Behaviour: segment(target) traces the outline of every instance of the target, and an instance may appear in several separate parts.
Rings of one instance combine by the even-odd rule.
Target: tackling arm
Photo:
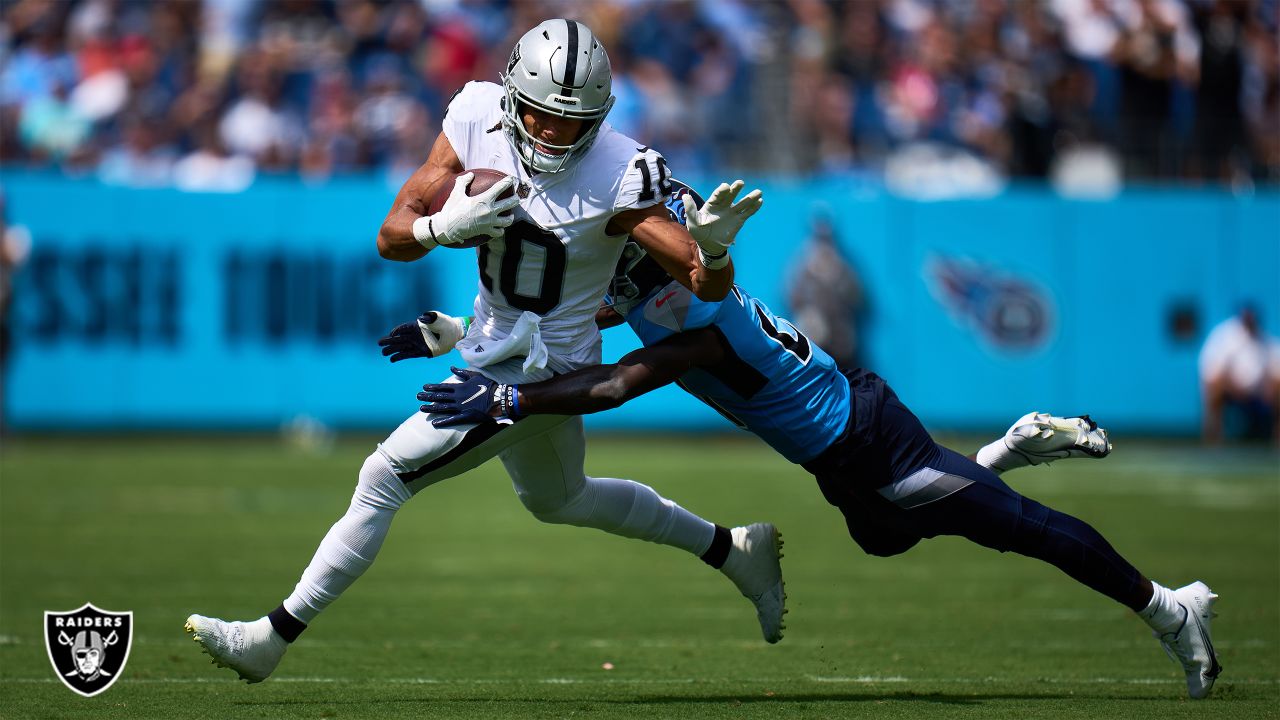
[[[386,259],[408,262],[423,257],[428,251],[415,237],[413,229],[414,220],[426,215],[431,197],[445,178],[464,170],[461,162],[445,134],[440,132],[426,162],[404,183],[378,233],[377,242],[379,254]]]
[[[656,345],[631,352],[615,364],[590,367],[537,383],[512,385],[498,383],[475,371],[454,368],[455,382],[424,385],[417,398],[425,403],[420,410],[433,416],[432,423],[437,427],[484,423],[531,414],[588,414],[616,407],[634,397],[672,382],[693,367],[718,363],[724,356],[717,337],[711,330],[702,329],[675,335]]]
[[[733,282],[733,266],[731,260],[718,269],[708,269],[698,260],[697,245],[684,225],[672,219],[664,204],[646,208],[621,211],[612,218],[606,231],[612,234],[629,234],[669,275],[695,294],[701,300],[713,302],[725,299]]]
[[[519,414],[589,414],[617,407],[631,399],[673,382],[696,366],[715,364],[722,359],[722,350],[713,333],[704,329],[677,334],[657,344],[628,353],[615,364],[589,367],[545,381],[517,386]]]

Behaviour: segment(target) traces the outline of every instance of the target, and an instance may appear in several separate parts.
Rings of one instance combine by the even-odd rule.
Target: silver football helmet
[[[590,147],[615,100],[611,93],[611,67],[606,51],[588,27],[573,20],[556,19],[545,21],[526,33],[516,44],[511,54],[506,73],[500,75],[505,93],[503,127],[506,136],[522,162],[534,172],[556,172],[565,168]],[[550,114],[583,120],[585,124],[578,138],[571,145],[552,145],[538,141],[527,132],[521,119],[520,108],[525,103]],[[539,145],[552,152],[540,151]]]

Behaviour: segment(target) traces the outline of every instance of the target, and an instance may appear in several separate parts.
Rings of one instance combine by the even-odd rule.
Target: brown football
[[[428,208],[428,215],[433,215],[439,212],[443,207],[453,190],[457,177],[468,172],[474,173],[474,177],[468,189],[467,195],[472,196],[480,194],[508,175],[498,170],[483,168],[478,168],[449,176],[444,180],[432,198]],[[491,240],[488,236],[480,235],[468,239],[460,244],[449,244],[453,248],[466,248],[475,247]],[[514,191],[510,189],[498,197],[503,198],[511,197]]]

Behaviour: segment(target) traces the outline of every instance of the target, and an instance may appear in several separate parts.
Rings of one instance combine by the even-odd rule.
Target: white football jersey
[[[466,169],[490,168],[515,176],[523,185],[515,220],[503,236],[477,248],[480,277],[473,329],[458,347],[463,350],[506,337],[524,310],[541,316],[540,333],[549,352],[547,366],[558,373],[601,362],[600,335],[593,319],[618,261],[626,236],[606,234],[607,223],[618,211],[648,207],[664,202],[670,191],[670,174],[663,156],[604,125],[589,150],[561,172],[531,175],[520,163],[501,127],[503,92],[498,84],[470,81],[449,103],[442,129]]]

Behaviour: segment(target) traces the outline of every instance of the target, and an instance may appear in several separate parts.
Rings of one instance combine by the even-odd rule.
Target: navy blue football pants
[[[1087,523],[1047,507],[1014,491],[991,471],[934,441],[923,426],[878,375],[860,370],[849,373],[853,405],[849,430],[838,442],[805,467],[815,474],[826,499],[842,511],[851,536],[866,553],[886,557],[903,553],[923,539],[944,535],[959,536],[1001,552],[1013,552],[1048,562],[1076,580],[1139,612],[1150,601],[1150,586],[1142,575]]]

